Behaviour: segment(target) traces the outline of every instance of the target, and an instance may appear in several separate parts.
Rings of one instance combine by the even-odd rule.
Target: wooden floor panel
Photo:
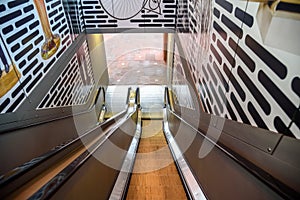
[[[148,199],[187,199],[184,189],[174,162],[169,149],[168,148],[162,129],[162,120],[143,120],[142,137],[139,145],[138,154],[135,163],[134,168],[134,172],[132,175],[127,195],[127,199],[133,199],[137,200]],[[150,170],[152,169],[158,169],[156,170]]]

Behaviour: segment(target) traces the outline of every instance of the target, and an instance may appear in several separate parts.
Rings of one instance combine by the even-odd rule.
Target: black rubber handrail
[[[169,92],[169,91],[168,87],[165,87],[164,96],[164,107],[166,107],[170,105]]]
[[[139,109],[140,107],[140,89],[138,86],[136,89],[135,99],[135,103]]]
[[[97,93],[93,106],[97,107],[98,106],[102,108],[99,110],[98,117],[97,117],[99,122],[101,123],[105,121],[104,117],[105,115],[106,110],[107,112],[106,105],[106,98],[105,96],[106,92],[104,87],[100,87],[97,92]],[[98,103],[99,97],[102,96],[102,102],[100,102],[100,106]],[[97,109],[96,112],[98,111]]]
[[[126,103],[128,106],[130,99],[130,95],[131,87],[129,87],[128,90],[126,99]]]
[[[105,102],[105,91],[104,87],[99,87],[99,89],[97,91],[96,97],[93,103],[93,105],[97,105],[96,104],[99,98],[100,94],[102,94],[103,101],[102,104],[105,104],[106,100]]]
[[[167,87],[165,87],[164,96],[164,107],[167,108],[167,107],[171,110],[173,111],[174,110],[173,106],[173,102],[170,101],[172,101],[170,95],[171,90]]]

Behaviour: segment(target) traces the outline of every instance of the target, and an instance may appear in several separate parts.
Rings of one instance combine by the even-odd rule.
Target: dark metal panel
[[[197,128],[204,133],[206,133],[209,127],[212,115],[209,114],[201,111],[193,110],[183,107],[181,107],[175,104],[175,113],[182,118],[188,122],[195,127],[199,127]],[[183,114],[184,113],[186,114]]]
[[[108,199],[116,178],[119,172],[116,170],[107,166],[92,156],[64,185],[53,195],[52,199],[90,199],[88,200],[97,199]]]
[[[215,145],[210,141],[204,138],[204,136],[198,132],[193,141],[185,152],[183,153],[190,166],[197,177],[200,184],[209,199],[281,199],[281,197],[266,184],[262,180],[258,178],[242,165],[230,154],[223,149]],[[188,138],[188,134],[194,134],[195,130],[191,127],[183,122],[178,118],[169,114],[170,131],[176,136],[177,131],[182,131]],[[261,153],[265,154],[268,158],[272,155],[263,152],[256,148],[255,157],[265,160]],[[183,141],[175,138],[180,148],[184,148],[185,145]],[[221,141],[225,142],[224,135],[228,134],[222,134],[220,140]],[[233,145],[237,143],[237,139],[231,141]],[[244,145],[238,148],[245,148],[245,142]],[[205,149],[204,154],[199,153]],[[228,145],[231,142],[226,141]],[[218,132],[218,129],[214,130]]]
[[[211,115],[207,113],[203,112],[201,112],[200,115],[199,124],[198,128],[201,132],[206,133],[208,129],[208,127],[210,123],[211,119]]]
[[[203,158],[199,158],[198,155],[200,147],[203,145],[204,138],[198,134],[188,150],[184,154],[190,165],[197,177],[199,182],[203,188],[205,193],[209,199],[250,199],[248,200],[257,199],[281,199],[281,197],[274,192],[266,185],[241,166],[226,155],[219,149],[215,147]]]
[[[278,145],[275,150],[273,154],[274,157],[283,161],[284,162],[288,163],[291,165],[300,169],[300,158],[299,154],[300,150],[300,140],[297,140],[293,138],[285,136],[283,136],[283,137]],[[300,183],[298,186],[300,187]],[[299,180],[300,182],[300,177]]]
[[[288,196],[292,197],[298,196],[300,191],[300,171],[299,167],[293,166],[290,163],[283,160],[279,159],[274,156],[260,150],[244,142],[225,133],[223,133],[220,137],[219,141],[221,145],[235,156],[237,160],[254,174],[259,176],[263,181],[267,182],[270,186]],[[288,148],[296,153],[292,146]],[[288,156],[284,159],[289,160],[292,156]]]
[[[223,121],[224,126],[223,127],[219,127],[220,130],[244,142],[265,152],[269,153],[273,152],[273,151],[278,143],[278,142],[282,135],[271,131],[255,127],[245,124],[230,120],[226,120],[223,118],[219,117],[218,120],[219,122]]]
[[[74,118],[70,117],[41,124],[9,132],[3,133],[0,136],[0,175],[26,162],[47,152],[52,148],[73,138],[78,137],[78,133],[81,133],[87,130],[96,125],[96,118],[93,110],[91,111],[74,117],[78,118],[85,119],[85,120],[81,122],[80,127],[81,130],[77,130],[78,126],[75,126]]]

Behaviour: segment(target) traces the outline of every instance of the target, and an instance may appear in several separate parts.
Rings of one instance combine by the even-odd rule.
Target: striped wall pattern
[[[173,61],[174,65],[172,77],[172,82],[171,87],[172,85],[172,90],[174,93],[174,103],[182,107],[185,107],[194,110],[196,110],[192,96],[190,92],[188,83],[187,79],[181,59],[182,58],[179,53],[177,46],[175,46],[174,53],[174,59]]]
[[[66,67],[45,96],[39,105],[37,109],[42,109],[58,107],[62,107],[78,105],[82,105],[86,103],[90,95],[95,84],[91,63],[89,55],[89,50],[86,42],[84,42],[77,52],[72,58]]]
[[[38,14],[32,1],[26,0],[20,0],[16,1],[0,1],[0,30],[2,39],[7,50],[21,76],[18,83],[0,99],[0,113],[14,112],[31,93],[38,84],[54,65],[58,58],[60,58],[72,42],[70,36],[70,30],[67,23],[65,15],[63,11],[63,6],[60,0],[45,0],[47,13],[51,29],[54,34],[59,34],[61,41],[60,46],[54,56],[47,60],[43,60],[41,56],[40,49],[45,39]]]
[[[83,13],[81,4],[81,0],[62,0],[67,21],[70,28],[71,36],[73,40],[78,36],[78,34],[84,31],[84,26]]]
[[[175,28],[176,8],[176,0],[167,0],[155,1],[159,3],[156,3],[152,0],[133,0],[129,2],[122,0],[117,0],[113,1],[109,0],[82,0],[85,27],[88,31],[91,30],[119,29],[129,29],[164,28],[173,29]]]
[[[256,2],[251,2],[235,0],[214,0],[212,6],[205,1],[197,1],[189,0],[186,2],[182,1],[178,1],[183,5],[187,3],[189,24],[189,34],[184,34],[184,29],[182,27],[177,29],[186,57],[189,62],[189,67],[200,96],[203,107],[206,112],[210,113],[255,126],[286,134],[287,135],[300,138],[300,121],[299,117],[300,99],[300,71],[298,66],[300,62],[300,57],[296,53],[292,53],[265,45],[261,36],[257,20],[257,14],[260,4]],[[203,19],[203,15],[199,16],[198,9],[203,9],[203,4],[207,4],[208,20]],[[205,25],[205,21],[210,23],[211,30],[207,29]],[[188,5],[197,5],[202,5],[202,7],[193,7]]]
[[[177,12],[176,27],[176,31],[179,33],[188,33],[189,31],[189,24],[190,22],[189,18],[188,5],[188,0],[177,0]]]

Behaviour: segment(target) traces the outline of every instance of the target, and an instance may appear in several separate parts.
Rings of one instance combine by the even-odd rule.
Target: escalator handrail
[[[164,95],[164,105],[165,109],[167,107],[171,110],[173,111],[174,110],[173,106],[173,102],[171,101],[173,101],[171,96],[170,95],[171,90],[166,86],[165,88]]]
[[[103,104],[107,103],[106,102],[106,92],[104,87],[101,87],[101,89],[103,93]]]
[[[92,106],[95,106],[96,105],[98,100],[101,95],[103,100],[102,105],[104,105],[106,101],[105,93],[106,95],[105,88],[101,86],[100,86],[97,91],[97,93],[95,98],[92,104]]]
[[[183,153],[181,151],[179,146],[175,140],[169,128],[167,110],[166,106],[163,110],[163,129],[164,135],[170,149],[173,158],[177,168],[177,170],[179,174],[186,192],[189,199],[198,200],[206,200],[207,198],[196,178],[193,172],[190,168],[188,163],[185,158]]]
[[[136,89],[135,99],[135,103],[138,107],[139,109],[140,105],[140,89],[138,86]]]
[[[70,141],[68,141],[57,146],[52,149],[46,153],[31,160],[13,169],[2,175],[1,174],[0,181],[0,188],[4,186],[10,182],[21,176],[25,173],[31,170],[43,162],[49,159],[53,156],[62,151],[66,149],[73,144],[81,140],[92,132],[100,127],[102,127],[126,113],[126,109],[111,118],[91,129],[87,132],[80,136]]]
[[[200,200],[206,200],[206,197],[198,182],[184,157],[183,153],[181,153],[180,149],[172,135],[172,134],[169,128],[167,110],[171,110],[170,101],[169,87],[165,87],[164,96],[163,122],[163,129],[166,141],[167,141],[173,158],[184,187],[189,198],[189,199]]]
[[[109,137],[123,124],[137,111],[136,106],[134,106],[134,109],[131,113],[130,111],[120,120],[118,122],[114,127],[109,130],[103,132],[101,138],[94,144],[88,149],[86,150],[67,166],[54,177],[44,185],[28,199],[47,199],[53,195],[81,166],[91,157],[96,150],[100,148]]]
[[[55,155],[62,151],[63,151],[75,143],[82,140],[85,137],[95,130],[106,125],[116,119],[123,115],[127,112],[129,107],[128,103],[125,105],[127,105],[125,110],[120,112],[102,123],[99,124],[82,135],[70,141],[65,142],[51,149],[51,150],[40,156],[36,157],[29,161],[5,173],[0,176],[0,188],[4,187],[6,185],[11,182],[20,177],[29,171],[34,169],[34,168]],[[130,86],[128,89],[127,100],[126,102],[129,102],[129,96],[131,88]],[[104,87],[101,87],[103,90],[104,91]]]
[[[166,106],[170,105],[169,96],[168,87],[165,87],[164,96],[164,107],[168,107]]]
[[[125,158],[124,159],[123,164],[116,181],[114,187],[112,191],[109,199],[118,200],[122,200],[126,199],[126,195],[129,187],[129,184],[133,169],[137,153],[136,154],[139,145],[141,133],[142,131],[142,123],[141,110],[142,109],[137,106],[137,115],[138,113],[136,130],[129,148]]]
[[[131,87],[129,87],[127,93],[126,102],[127,106],[130,102],[130,97]]]

